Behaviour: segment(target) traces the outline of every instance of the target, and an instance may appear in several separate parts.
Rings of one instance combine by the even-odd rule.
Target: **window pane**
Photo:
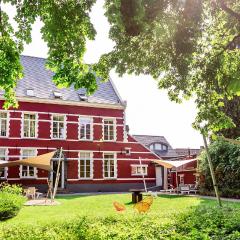
[[[155,146],[155,150],[162,150],[162,144],[156,143]]]

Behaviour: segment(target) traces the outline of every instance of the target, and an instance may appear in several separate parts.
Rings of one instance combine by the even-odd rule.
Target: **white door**
[[[163,182],[162,169],[162,167],[158,166],[155,167],[156,171],[156,186],[162,186]]]

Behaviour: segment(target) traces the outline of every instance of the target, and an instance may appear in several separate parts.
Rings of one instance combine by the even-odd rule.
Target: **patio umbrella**
[[[42,169],[49,171],[51,171],[51,160],[53,157],[56,151],[55,151],[48,153],[44,154],[34,157],[30,157],[30,158],[13,161],[0,161],[0,167],[4,167],[19,166],[19,165],[36,167]]]

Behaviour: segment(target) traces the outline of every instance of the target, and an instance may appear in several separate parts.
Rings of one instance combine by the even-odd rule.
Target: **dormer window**
[[[26,91],[26,95],[31,97],[35,96],[34,90],[32,89],[27,89]]]
[[[57,91],[53,91],[54,97],[57,99],[61,99],[62,97],[62,93]]]
[[[80,101],[87,101],[88,98],[87,98],[86,94],[81,94],[83,93],[79,94],[79,97]]]
[[[160,143],[154,143],[149,146],[150,148],[150,150],[155,151],[167,151],[168,150],[168,146],[164,144]]]

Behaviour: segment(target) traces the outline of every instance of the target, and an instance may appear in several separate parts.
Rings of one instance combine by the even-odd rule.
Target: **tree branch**
[[[239,21],[240,21],[240,14],[236,12],[227,6],[225,2],[223,1],[225,0],[219,0],[220,8],[229,14],[234,17]]]

